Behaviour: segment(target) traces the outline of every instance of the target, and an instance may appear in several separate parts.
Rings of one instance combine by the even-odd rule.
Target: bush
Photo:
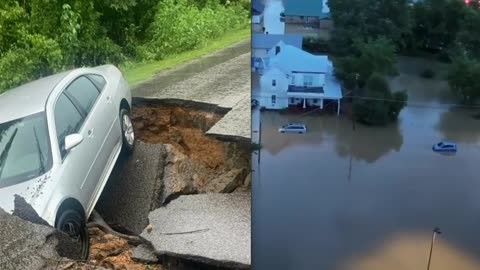
[[[303,49],[311,53],[319,53],[326,54],[330,52],[329,43],[328,41],[318,38],[308,37],[304,37],[303,40]]]
[[[434,78],[436,75],[434,71],[428,68],[426,69],[424,69],[420,74],[421,77],[424,78]]]

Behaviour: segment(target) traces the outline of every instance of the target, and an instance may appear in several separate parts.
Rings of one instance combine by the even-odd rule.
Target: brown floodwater
[[[436,225],[444,232],[437,237],[432,259],[431,270],[448,269],[480,269],[480,204],[480,121],[473,118],[480,110],[447,105],[457,101],[451,96],[446,81],[421,79],[418,75],[422,67],[433,63],[402,57],[400,64],[401,75],[391,80],[393,89],[408,89],[411,104],[401,112],[398,123],[376,128],[355,124],[345,116],[282,115],[277,112],[261,112],[261,158],[254,159],[252,220],[252,260],[254,269],[397,270],[426,269],[430,247],[432,230]],[[303,135],[278,133],[278,127],[291,122],[301,122],[307,125],[309,132]],[[442,140],[458,142],[458,153],[441,155],[432,151],[432,145]],[[439,78],[445,75],[439,71]],[[436,66],[441,72],[442,66]]]

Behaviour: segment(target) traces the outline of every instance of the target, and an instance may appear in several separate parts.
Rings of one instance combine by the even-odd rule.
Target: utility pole
[[[431,246],[429,258],[427,268],[427,270],[430,270],[431,259],[433,251],[434,244],[435,240],[436,234],[441,234],[440,228],[436,227],[435,227],[433,231],[431,243]]]

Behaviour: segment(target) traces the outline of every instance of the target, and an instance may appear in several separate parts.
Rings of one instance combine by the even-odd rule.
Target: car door
[[[97,186],[101,185],[108,161],[113,149],[113,141],[109,136],[113,121],[117,116],[113,112],[113,105],[108,92],[100,88],[97,82],[87,75],[78,78],[67,87],[66,93],[85,116],[84,131],[86,131],[86,138],[91,146],[91,151],[96,154],[92,159],[93,162],[88,170],[88,174],[82,186],[82,191],[83,197],[90,204],[92,199],[97,191]]]
[[[60,188],[67,191],[67,196],[72,196],[79,200],[83,207],[87,208],[88,200],[86,195],[89,189],[87,180],[90,175],[89,171],[93,164],[96,154],[94,142],[89,138],[88,131],[85,125],[86,116],[79,108],[75,106],[71,99],[63,92],[58,98],[54,106],[54,118],[57,137],[57,143],[61,158],[61,168],[59,172],[60,183],[64,186]],[[66,136],[77,133],[83,136],[83,141],[74,148],[69,151],[65,151],[65,140]]]

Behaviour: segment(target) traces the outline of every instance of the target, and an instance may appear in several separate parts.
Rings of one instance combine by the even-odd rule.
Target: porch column
[[[337,101],[337,115],[341,114],[340,113],[340,103],[341,105],[340,100],[339,98]]]
[[[305,110],[306,106],[306,100],[304,97],[303,102],[303,107]]]
[[[323,109],[324,101],[323,97],[321,100],[320,107],[322,109]]]

